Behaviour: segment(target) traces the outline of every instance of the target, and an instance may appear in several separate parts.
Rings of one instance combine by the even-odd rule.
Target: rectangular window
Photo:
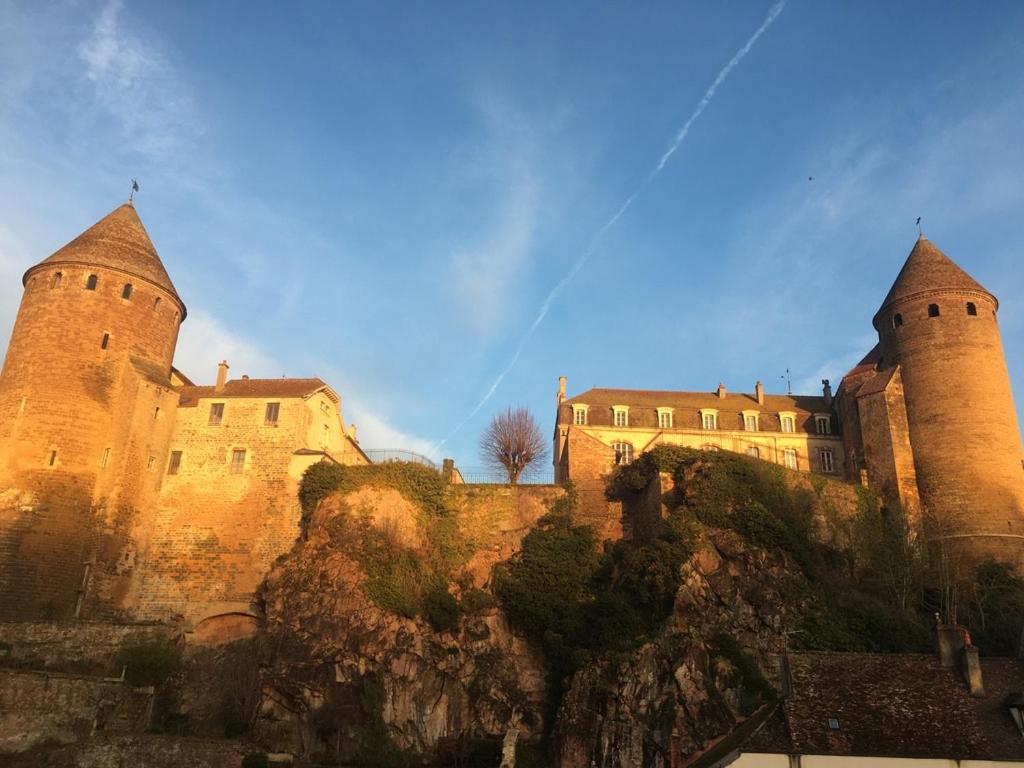
[[[615,463],[618,465],[628,464],[632,462],[633,458],[633,447],[630,443],[619,442],[612,445],[615,452]]]
[[[147,462],[147,470],[151,471],[154,469],[156,460],[154,456],[149,456]]]
[[[171,451],[167,474],[172,475],[178,474],[182,458],[182,450]]]
[[[52,449],[49,456],[48,465],[51,466],[55,466],[57,458],[57,451]]]
[[[758,420],[756,415],[748,414],[744,416],[744,426],[746,431],[758,431]]]
[[[214,403],[210,405],[209,422],[210,425],[218,425],[222,423],[224,411],[224,403]]]
[[[628,426],[628,412],[625,410],[618,409],[614,411],[614,426],[619,427],[624,427]]]
[[[280,402],[270,402],[272,403],[267,403],[265,411],[265,424],[272,425],[276,425],[278,421]]]
[[[760,455],[759,448],[755,446],[748,446],[745,452],[747,456],[750,456],[758,459]]]
[[[702,426],[704,430],[715,430],[717,427],[717,418],[716,414],[710,413],[706,413],[702,415]]]
[[[831,419],[827,416],[815,416],[816,430],[818,434],[825,435],[831,434]]]
[[[834,466],[834,455],[832,449],[826,449],[822,448],[820,452],[821,471],[825,473],[832,473],[835,471]]]
[[[100,468],[106,468],[108,465],[111,453],[111,447],[105,447],[101,457]]]
[[[585,408],[574,408],[574,425],[587,425],[587,412]]]
[[[232,452],[232,456],[230,468],[230,472],[233,474],[239,474],[244,472],[246,452],[244,449],[234,449]]]
[[[798,462],[796,449],[784,449],[784,463],[787,468],[795,470],[798,469]]]
[[[795,432],[795,417],[790,415],[785,415],[780,417],[781,419],[781,427],[783,432],[791,433]]]
[[[330,442],[330,429],[329,425],[322,425],[321,440],[321,446],[322,450],[326,450],[329,446]]]
[[[672,412],[663,411],[658,413],[659,421],[659,428],[666,429],[672,428],[673,416]]]

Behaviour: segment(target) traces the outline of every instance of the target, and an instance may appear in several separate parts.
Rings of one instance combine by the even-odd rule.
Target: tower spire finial
[[[923,237],[923,232],[921,227],[921,223],[922,217],[918,216],[915,222],[919,232],[919,237]]]
[[[136,179],[133,178],[131,181],[131,190],[129,198],[129,203],[132,203],[135,192],[139,191],[139,185]]]

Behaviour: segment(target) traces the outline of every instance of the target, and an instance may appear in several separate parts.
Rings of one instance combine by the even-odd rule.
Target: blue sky
[[[533,408],[546,433],[552,428],[557,376],[568,375],[570,395],[594,386],[711,390],[722,380],[732,390],[751,391],[756,378],[780,392],[789,367],[796,391],[816,392],[823,376],[835,380],[872,345],[871,318],[913,244],[919,215],[927,236],[1001,299],[1000,322],[1020,414],[1024,403],[1024,271],[1018,267],[1024,235],[1024,7],[1019,2],[863,2],[852,5],[791,0],[774,16],[771,2],[508,3],[0,2],[0,336],[8,337],[20,295],[20,274],[126,199],[131,177],[141,181],[136,206],[189,309],[175,362],[196,381],[212,382],[217,360],[228,358],[235,376],[321,376],[341,392],[346,419],[358,425],[363,446],[430,450],[478,465],[477,437],[493,413],[511,404]],[[722,79],[661,171],[651,175],[723,70],[770,18],[767,27]],[[525,336],[551,292],[584,256],[586,261],[553,300],[531,336]],[[487,400],[483,400],[520,347],[522,352]]]

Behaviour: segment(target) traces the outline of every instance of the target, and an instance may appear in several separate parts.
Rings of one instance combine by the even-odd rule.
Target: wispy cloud
[[[225,327],[218,319],[201,309],[192,309],[182,325],[175,354],[175,366],[186,375],[198,383],[210,381],[215,377],[217,363],[226,359],[231,366],[232,378],[247,374],[254,377],[273,378],[285,374],[280,369],[280,363],[268,355],[256,343],[237,332]]]
[[[536,234],[543,191],[542,175],[538,170],[540,160],[534,126],[494,88],[478,87],[474,94],[474,107],[482,123],[483,132],[480,145],[470,150],[462,167],[460,185],[478,198],[496,200],[493,209],[479,214],[484,223],[482,231],[471,234],[454,248],[449,263],[450,280],[462,324],[483,337],[500,328],[518,282],[529,264]]]
[[[597,250],[605,235],[625,214],[644,190],[660,175],[671,157],[683,143],[691,127],[704,112],[719,87],[783,10],[787,0],[781,0],[772,6],[766,18],[739,50],[719,72],[690,116],[679,130],[657,164],[644,180],[624,201],[610,218],[594,233],[587,248],[555,286],[550,290],[534,319],[520,339],[509,361],[496,377],[484,395],[462,420],[442,439],[434,446],[437,451],[449,440],[490,400],[504,379],[516,365],[526,345],[545,318],[554,302]]]
[[[171,159],[171,153],[180,153],[203,129],[192,95],[180,78],[159,41],[151,37],[145,38],[122,22],[122,0],[110,0],[95,18],[89,34],[76,50],[84,67],[84,77],[92,86],[96,100],[120,125],[123,135],[132,151],[164,160]]]

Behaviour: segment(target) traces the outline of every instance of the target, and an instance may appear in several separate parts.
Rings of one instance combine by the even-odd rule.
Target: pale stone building
[[[131,203],[120,207],[24,274],[24,292],[0,378],[0,595],[0,618],[124,615],[145,618],[184,617],[191,625],[218,615],[246,613],[254,591],[276,557],[290,549],[299,531],[298,481],[313,462],[368,463],[352,428],[344,426],[339,395],[320,379],[227,380],[227,363],[220,365],[214,386],[197,386],[172,366],[178,331],[187,311]]]
[[[842,443],[837,431],[827,383],[821,396],[766,394],[758,381],[753,393],[730,393],[722,383],[714,392],[685,392],[594,388],[571,398],[566,398],[566,377],[559,378],[554,453],[556,483],[571,480],[578,483],[607,475],[616,465],[629,463],[642,453],[658,445],[675,445],[697,449],[733,451],[798,470],[842,476],[844,470]]]

